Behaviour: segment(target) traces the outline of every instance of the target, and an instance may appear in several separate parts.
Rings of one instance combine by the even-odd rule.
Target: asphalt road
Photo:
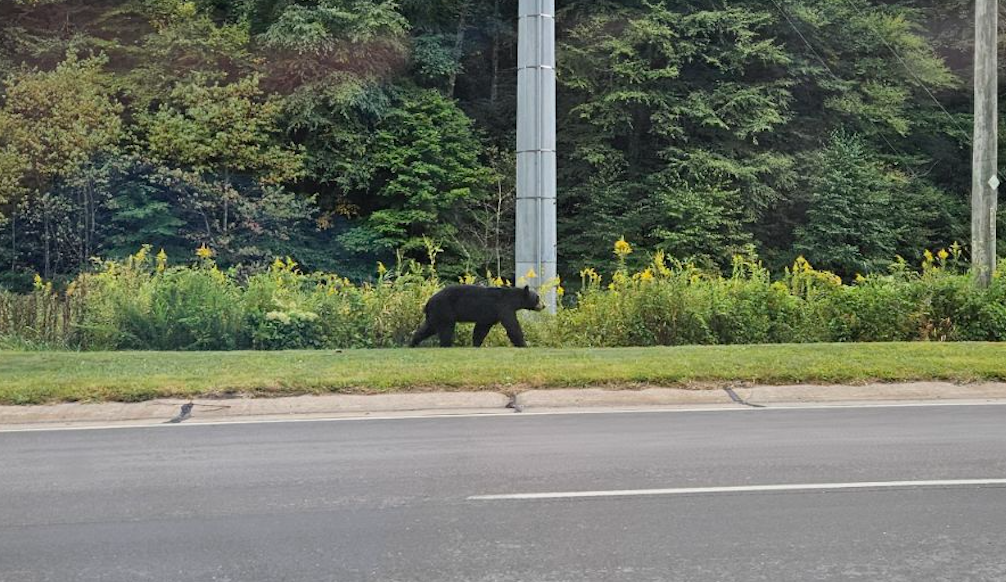
[[[528,493],[861,482],[1006,478],[1006,406],[969,406],[512,416],[256,424],[75,431],[0,433],[0,581],[284,581],[635,581],[818,580],[953,581],[1006,579],[1006,489],[1002,485],[907,487],[883,489],[705,493],[616,497],[477,500],[471,496]]]

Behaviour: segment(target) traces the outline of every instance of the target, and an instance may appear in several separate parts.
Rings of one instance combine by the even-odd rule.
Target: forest
[[[266,270],[276,257],[291,257],[303,270],[333,272],[358,282],[375,276],[375,265],[435,258],[439,274],[455,279],[469,273],[513,278],[514,212],[517,0],[1,0],[0,5],[0,289],[30,290],[37,274],[47,281],[69,281],[99,261],[125,259],[144,247],[183,264],[211,256],[222,267]],[[969,242],[973,3],[966,0],[561,0],[557,3],[559,266],[565,281],[588,267],[611,271],[623,260],[640,269],[656,254],[727,273],[738,255],[759,260],[775,274],[800,257],[847,280],[888,269],[898,256],[916,265],[926,253]],[[623,236],[640,252],[616,258],[610,245]]]

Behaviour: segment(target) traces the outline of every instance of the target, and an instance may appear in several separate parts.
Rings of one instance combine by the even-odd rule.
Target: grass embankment
[[[828,344],[595,349],[419,349],[271,352],[0,352],[0,404],[29,404],[68,401],[138,401],[162,397],[214,396],[241,393],[263,396],[337,392],[370,393],[434,389],[519,391],[528,388],[655,385],[672,386],[700,386],[726,382],[781,383],[859,383],[870,381],[948,380],[955,381],[1006,380],[1006,344],[980,343],[891,343],[887,344]]]

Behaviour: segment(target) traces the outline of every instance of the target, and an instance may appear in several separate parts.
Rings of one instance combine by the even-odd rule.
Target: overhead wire
[[[803,33],[796,25],[788,13],[783,7],[778,0],[771,0],[771,1],[790,26],[820,63],[832,78],[841,83],[845,81],[835,73],[820,54],[809,41]],[[868,117],[864,118],[871,123],[877,131],[877,133],[889,148],[897,157],[902,158],[906,157],[906,154],[900,151],[887,137],[876,122]],[[914,180],[919,177],[916,171],[905,164],[905,168]]]
[[[867,26],[874,34],[886,47],[938,107],[965,137],[970,145],[972,139],[967,130],[961,126],[956,118],[943,105],[925,82],[912,68],[907,61],[884,36],[875,26]],[[853,4],[852,0],[843,0],[846,5],[853,11],[860,10]]]

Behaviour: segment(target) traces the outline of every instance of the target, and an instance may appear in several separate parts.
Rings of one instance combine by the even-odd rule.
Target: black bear
[[[537,293],[526,286],[522,288],[498,288],[469,285],[451,285],[433,295],[425,305],[425,320],[413,335],[410,346],[415,347],[424,340],[436,334],[442,347],[452,347],[456,322],[474,323],[473,346],[480,347],[494,323],[502,323],[511,342],[517,347],[527,347],[516,315],[517,311],[523,309],[541,311],[544,307]]]

